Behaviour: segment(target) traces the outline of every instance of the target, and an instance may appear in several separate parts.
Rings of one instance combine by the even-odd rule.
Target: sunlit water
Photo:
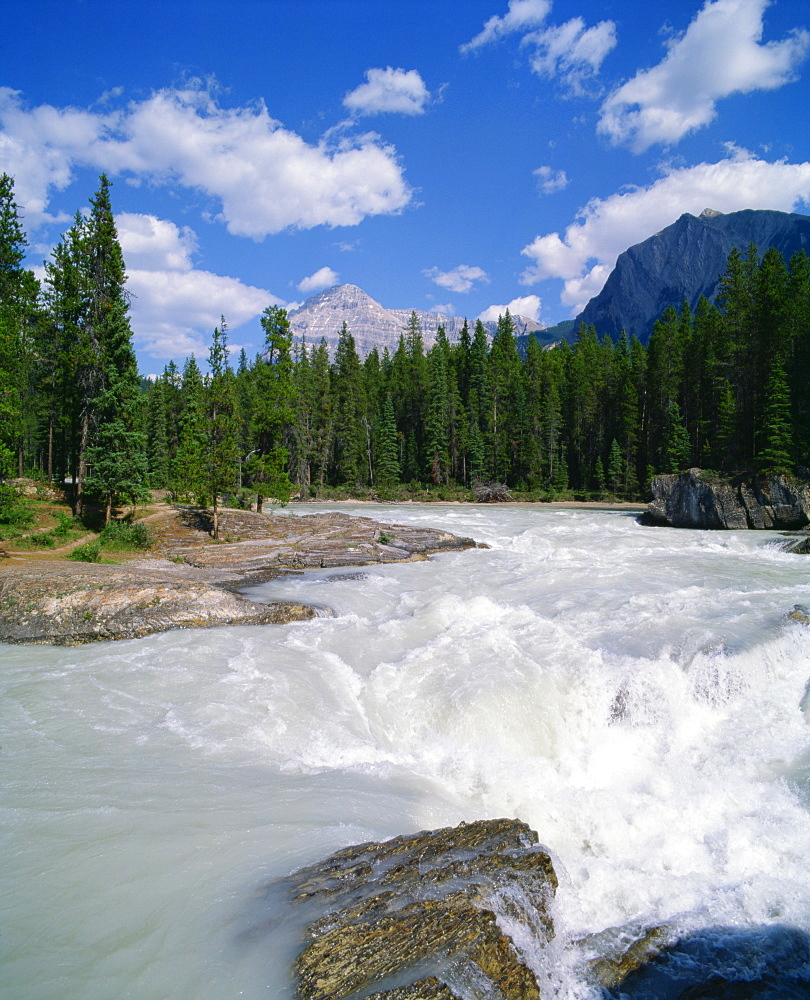
[[[529,822],[554,856],[561,883],[554,914],[558,937],[549,955],[531,958],[560,997],[593,997],[562,954],[566,942],[619,924],[670,921],[685,933],[716,927],[810,927],[810,731],[803,707],[810,670],[810,629],[785,619],[794,604],[810,604],[810,558],[780,552],[777,534],[715,533],[642,527],[628,513],[541,508],[406,508],[362,508],[362,514],[448,529],[487,542],[492,548],[441,555],[428,562],[366,568],[366,579],[327,581],[347,571],[321,571],[275,581],[252,590],[255,599],[290,598],[333,608],[336,616],[294,625],[175,632],[145,639],[75,648],[0,647],[3,732],[2,957],[0,992],[8,1000],[221,1000],[289,997],[294,934],[279,929],[264,887],[274,879],[348,844],[485,817],[516,816]]]

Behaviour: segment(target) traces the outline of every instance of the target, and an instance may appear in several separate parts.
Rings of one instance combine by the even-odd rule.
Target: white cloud
[[[513,316],[521,316],[539,322],[540,311],[542,306],[541,299],[536,295],[530,295],[512,299],[507,305],[491,305],[477,317],[483,322],[495,322],[508,311]]]
[[[339,274],[329,267],[324,266],[309,276],[303,279],[297,286],[298,290],[307,295],[332,286],[338,284]]]
[[[538,187],[543,194],[550,194],[566,188],[570,182],[569,178],[564,170],[554,171],[551,167],[546,165],[538,168],[533,171],[533,175],[538,178]]]
[[[561,301],[571,307],[573,316],[601,289],[620,252],[641,241],[673,222],[684,213],[696,215],[708,207],[724,213],[750,208],[793,211],[800,202],[810,203],[810,162],[793,164],[785,161],[767,162],[733,146],[731,156],[716,163],[703,163],[683,168],[668,168],[662,177],[647,187],[628,188],[603,199],[591,199],[561,237],[557,232],[539,236],[521,252],[533,262],[521,278],[526,285],[548,278],[558,278],[565,282]]]
[[[469,291],[475,282],[488,282],[489,278],[486,272],[478,266],[460,265],[444,273],[435,267],[422,272],[436,284],[451,291],[459,293],[465,293]]]
[[[794,79],[796,68],[806,56],[810,45],[810,32],[797,28],[785,40],[760,44],[763,32],[763,13],[771,0],[707,0],[684,34],[669,45],[669,52],[657,66],[638,72],[603,103],[598,130],[617,143],[626,143],[639,153],[655,143],[675,143],[688,133],[706,125],[714,118],[716,101],[731,94],[778,88]]]
[[[245,284],[237,279],[194,268],[191,257],[197,246],[196,236],[192,230],[150,215],[123,213],[115,217],[128,275],[127,288],[131,295],[131,323],[136,344],[147,353],[156,358],[172,357],[177,360],[191,353],[204,358],[208,349],[211,333],[223,314],[232,330],[258,315],[269,305],[284,303],[266,290]]]
[[[180,228],[172,222],[148,214],[120,213],[116,217],[119,239],[128,269],[190,271],[193,266],[191,258],[198,246],[196,235],[189,227]]]
[[[531,67],[539,76],[558,80],[574,94],[584,96],[588,91],[588,85],[598,73],[605,58],[617,43],[614,21],[603,21],[587,29],[582,18],[576,17],[558,26],[526,35],[521,44],[533,45],[535,50],[530,59]]]
[[[446,316],[456,316],[456,309],[454,305],[450,303],[444,304],[436,304],[430,308],[429,312]]]
[[[509,0],[508,11],[503,17],[495,16],[488,19],[480,33],[459,48],[464,53],[476,50],[509,34],[537,27],[543,23],[551,8],[551,0]]]
[[[343,101],[344,106],[354,114],[363,115],[371,115],[383,113],[394,113],[410,115],[422,114],[431,96],[418,70],[395,69],[389,66],[385,69],[377,68],[368,69],[365,74],[366,82],[347,94]]]
[[[185,89],[163,89],[118,111],[101,113],[44,105],[28,110],[17,92],[0,88],[0,168],[19,178],[16,194],[30,224],[48,220],[47,209],[53,190],[62,190],[72,181],[74,168],[84,166],[171,186],[180,185],[201,191],[221,204],[220,216],[231,233],[257,239],[285,229],[356,225],[367,216],[398,213],[412,198],[393,148],[372,134],[335,138],[331,135],[312,145],[270,117],[263,103],[232,109],[222,108],[203,85],[190,85]]]

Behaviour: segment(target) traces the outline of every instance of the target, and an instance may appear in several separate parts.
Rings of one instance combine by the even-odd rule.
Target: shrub
[[[99,539],[94,539],[74,549],[70,554],[71,560],[95,563],[100,562],[101,554],[101,543]]]
[[[111,520],[100,533],[99,539],[104,548],[118,551],[135,549],[146,550],[151,548],[152,541],[147,527],[144,523],[139,521],[133,523],[122,520]]]

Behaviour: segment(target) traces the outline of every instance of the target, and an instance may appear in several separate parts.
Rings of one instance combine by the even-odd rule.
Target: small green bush
[[[70,554],[71,560],[93,563],[101,562],[101,543],[99,539],[94,539],[74,549]]]
[[[147,526],[141,522],[129,522],[121,520],[111,520],[100,533],[99,538],[104,548],[114,551],[126,551],[134,549],[147,550],[151,547],[152,541]]]

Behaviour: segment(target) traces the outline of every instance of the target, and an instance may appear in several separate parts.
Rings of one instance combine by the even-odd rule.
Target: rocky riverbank
[[[208,627],[224,625],[282,623],[313,618],[318,612],[314,608],[289,602],[256,603],[236,593],[238,589],[288,573],[314,568],[355,566],[426,559],[431,553],[476,547],[475,541],[438,530],[382,523],[369,518],[330,513],[303,516],[269,515],[227,510],[221,516],[222,543],[212,542],[207,512],[191,508],[176,508],[146,517],[154,542],[152,553],[122,565],[79,563],[50,558],[9,558],[0,563],[0,642],[71,645],[101,640],[139,637],[175,628]]]

